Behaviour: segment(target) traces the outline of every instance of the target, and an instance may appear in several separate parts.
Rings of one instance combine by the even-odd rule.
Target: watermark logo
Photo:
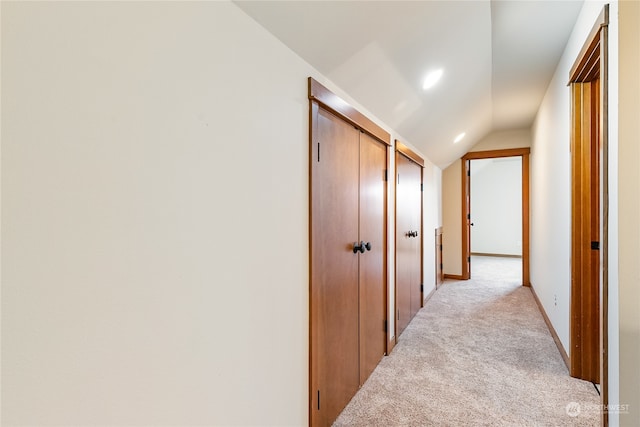
[[[580,414],[581,410],[580,404],[576,402],[569,402],[566,406],[565,410],[568,416],[574,418],[578,416]]]
[[[607,411],[608,413],[627,414],[629,413],[629,404],[611,404],[607,405],[603,405],[603,411]]]
[[[581,405],[580,403],[572,401],[567,404],[565,408],[566,414],[570,417],[575,418],[582,414],[585,416],[589,416],[592,414],[603,413],[605,412],[619,414],[629,414],[629,404],[608,404],[608,405],[584,403]]]

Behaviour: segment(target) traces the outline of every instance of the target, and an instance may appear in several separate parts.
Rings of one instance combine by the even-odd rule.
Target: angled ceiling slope
[[[460,157],[491,131],[530,127],[582,6],[582,1],[482,1],[235,1],[240,8],[305,60],[399,133],[437,165],[443,168]],[[421,88],[426,72],[441,68],[445,71],[438,85],[426,91]],[[460,132],[466,132],[466,138],[457,144],[452,141]]]

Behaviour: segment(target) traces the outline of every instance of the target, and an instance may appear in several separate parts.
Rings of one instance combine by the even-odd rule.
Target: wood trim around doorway
[[[396,139],[395,141],[396,145],[396,150],[415,163],[419,164],[424,169],[424,159],[400,141]]]
[[[530,148],[521,148],[494,150],[475,152],[469,152],[462,157],[462,232],[462,279],[470,279],[469,264],[467,261],[470,256],[470,248],[468,243],[470,238],[467,217],[469,210],[468,200],[465,196],[466,189],[469,189],[470,177],[465,166],[466,162],[471,160],[508,157],[522,157],[522,237],[523,241],[522,264],[522,286],[530,286],[530,202],[529,179],[530,172],[529,163]]]
[[[603,56],[598,46],[601,41],[600,31],[609,25],[609,8],[606,4],[595,22],[588,36],[569,73],[569,83],[577,81],[586,81],[591,70],[595,71],[594,64],[598,61],[599,57]]]
[[[389,146],[391,145],[391,138],[390,134],[356,109],[311,77],[308,77],[308,94],[309,100],[314,100],[335,114]]]
[[[530,154],[530,150],[529,146],[524,148],[504,149],[473,152],[469,152],[462,157],[463,160],[469,160],[486,159],[493,158],[512,157],[528,155]]]
[[[531,286],[530,279],[530,178],[529,157],[529,153],[522,154],[522,228],[523,250],[522,263],[523,286]]]
[[[470,257],[471,253],[470,240],[470,198],[471,194],[470,189],[470,160],[462,158],[461,163],[461,181],[462,185],[461,198],[461,204],[462,208],[461,213],[461,234],[462,238],[461,263],[461,272],[460,276],[462,280],[469,280],[471,276],[470,267]]]
[[[442,226],[435,228],[435,250],[436,254],[435,259],[435,288],[437,289],[443,284],[444,280],[443,247],[443,227]]]

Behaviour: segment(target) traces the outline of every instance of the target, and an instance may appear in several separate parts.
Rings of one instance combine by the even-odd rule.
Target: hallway
[[[591,383],[571,378],[528,288],[520,286],[521,259],[512,258],[472,257],[472,279],[468,281],[447,281],[418,313],[399,340],[391,355],[385,358],[335,422],[335,426],[518,425],[570,425],[591,426],[599,425],[599,396]]]

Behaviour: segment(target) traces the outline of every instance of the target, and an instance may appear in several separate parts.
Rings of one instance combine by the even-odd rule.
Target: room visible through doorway
[[[522,273],[522,263],[515,259],[521,259],[523,246],[522,237],[522,156],[480,159],[470,160],[470,232],[471,276],[475,273],[474,262],[478,256],[489,257],[514,258],[515,262],[509,263],[511,271],[515,265],[519,277]],[[504,266],[506,263],[493,263],[494,267]],[[499,270],[494,274],[503,274]]]
[[[480,159],[489,159],[494,160],[518,157],[520,161],[521,211],[521,259],[522,269],[521,282],[523,286],[530,286],[529,247],[530,220],[529,191],[529,162],[530,148],[515,148],[474,152],[470,152],[462,157],[462,211],[462,273],[459,279],[466,280],[471,278],[471,254],[472,250],[471,241],[471,230],[475,225],[471,211],[471,162]],[[498,194],[502,191],[498,187],[494,187],[491,191]],[[494,231],[494,235],[502,232],[502,228],[500,231]]]

